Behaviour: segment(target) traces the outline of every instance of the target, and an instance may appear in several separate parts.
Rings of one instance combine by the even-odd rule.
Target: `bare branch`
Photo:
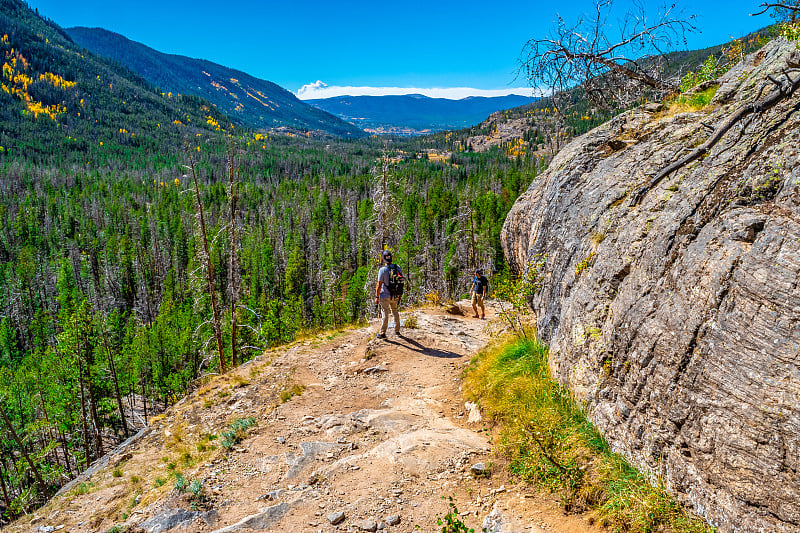
[[[789,10],[790,11],[800,12],[800,5],[793,5],[778,3],[768,3],[764,2],[758,7],[763,7],[762,10],[756,13],[751,13],[750,16],[757,16],[762,14],[772,8]]]
[[[558,16],[556,27],[547,36],[529,40],[523,48],[520,71],[525,73],[531,85],[540,89],[549,89],[558,107],[557,99],[565,99],[565,92],[583,85],[592,101],[605,107],[624,106],[636,100],[644,90],[663,96],[675,90],[679,79],[666,76],[660,57],[684,39],[685,33],[697,30],[691,22],[694,17],[675,12],[675,5],[665,7],[654,22],[650,23],[643,5],[637,5],[625,14],[619,25],[618,35],[613,39],[609,36],[607,20],[612,12],[613,0],[599,0],[591,17],[581,18],[573,25],[568,25]]]
[[[777,104],[784,99],[790,97],[800,86],[800,76],[793,80],[787,75],[788,81],[778,84],[772,77],[767,76],[772,83],[779,85],[766,96],[742,107],[720,123],[707,140],[701,145],[687,155],[664,168],[645,185],[635,192],[631,197],[630,206],[636,206],[648,192],[670,174],[706,154],[729,130],[751,114],[760,114]]]

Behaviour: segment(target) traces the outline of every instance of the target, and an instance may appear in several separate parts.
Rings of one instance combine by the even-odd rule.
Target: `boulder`
[[[776,87],[766,76],[785,79],[782,70],[795,59],[795,44],[778,38],[724,75],[709,107],[688,113],[652,106],[623,113],[566,146],[514,205],[505,222],[501,238],[508,261],[519,271],[531,262],[540,264],[542,288],[532,300],[541,337],[549,343],[551,372],[581,401],[613,447],[641,470],[662,479],[674,494],[723,531],[797,531],[800,526],[800,206],[800,91],[730,129],[704,156],[668,175],[634,204],[630,198],[658,172],[710,138],[709,130]]]

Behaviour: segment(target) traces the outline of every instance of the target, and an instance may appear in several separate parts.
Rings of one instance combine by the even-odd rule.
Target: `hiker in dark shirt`
[[[483,275],[483,271],[480,269],[475,269],[475,276],[472,281],[471,298],[472,305],[474,312],[474,318],[479,318],[477,306],[480,306],[481,310],[480,318],[485,318],[485,313],[484,300],[487,294],[488,288],[488,279]]]

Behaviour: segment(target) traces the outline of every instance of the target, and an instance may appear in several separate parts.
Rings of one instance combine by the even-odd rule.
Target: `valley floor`
[[[489,322],[472,318],[468,302],[459,303],[466,317],[428,308],[402,313],[403,320],[413,313],[418,326],[381,340],[374,339],[376,325],[308,339],[267,353],[227,375],[215,378],[156,419],[136,442],[110,457],[107,466],[74,484],[33,516],[8,527],[6,531],[147,531],[152,533],[162,531],[374,531],[376,527],[396,531],[442,531],[436,520],[446,515],[450,496],[466,526],[496,532],[599,532],[585,517],[564,515],[553,500],[529,487],[510,483],[503,459],[493,454],[491,425],[463,401],[460,389],[461,373],[471,357],[489,341]],[[254,427],[240,422],[240,439],[228,449],[219,444],[232,423],[254,417]],[[491,474],[477,477],[470,469],[481,462]],[[487,319],[494,317],[494,308],[490,306]],[[344,515],[334,526],[336,512]],[[178,490],[185,479],[186,491]]]

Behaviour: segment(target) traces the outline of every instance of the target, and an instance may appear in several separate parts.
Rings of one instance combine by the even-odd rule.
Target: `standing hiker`
[[[471,294],[471,301],[474,312],[473,318],[479,318],[477,306],[479,305],[481,309],[481,313],[480,317],[481,319],[485,318],[485,312],[484,301],[487,294],[488,286],[488,279],[483,274],[483,270],[479,268],[475,270],[475,277],[473,278]]]
[[[399,302],[403,293],[404,285],[404,280],[402,271],[399,266],[392,262],[392,253],[388,250],[384,250],[382,257],[385,264],[378,272],[378,279],[376,287],[376,302],[381,306],[383,321],[377,338],[385,338],[388,326],[389,312],[393,314],[395,326],[395,333],[400,336],[400,320],[398,310]]]

